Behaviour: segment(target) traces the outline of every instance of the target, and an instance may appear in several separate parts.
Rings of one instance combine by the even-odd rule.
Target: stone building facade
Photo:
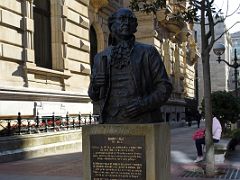
[[[189,109],[196,112],[197,106],[195,94],[195,65],[197,61],[200,56],[194,36],[193,31],[193,25],[187,23],[183,21],[176,20],[172,18],[173,14],[186,8],[187,5],[186,2],[178,3],[174,1],[167,1],[167,8],[162,10],[158,11],[156,17],[150,14],[136,13],[138,20],[138,31],[136,34],[137,40],[146,43],[153,44],[159,51],[163,58],[164,63],[167,71],[171,79],[173,86],[173,91],[171,96],[168,102],[162,108],[162,114],[164,120],[171,123],[188,120],[188,116],[187,111]]]
[[[234,62],[235,55],[234,53],[236,48],[236,53],[238,61],[239,64],[240,54],[240,31],[237,32],[231,34],[232,44],[231,64],[235,63]],[[229,90],[235,91],[235,75],[234,68],[232,68],[230,69],[229,86]],[[239,90],[240,85],[239,78],[239,68],[237,71],[237,87]]]
[[[212,92],[217,91],[229,91],[229,83],[230,77],[229,79],[230,71],[230,67],[225,64],[224,62],[218,63],[216,60],[219,58],[214,54],[213,49],[210,53],[210,57],[209,61],[210,65],[210,72],[211,86],[211,90]],[[232,45],[231,38],[229,33],[225,33],[216,43],[220,43],[224,44],[226,49],[224,54],[220,57],[230,63],[231,63]],[[198,90],[199,108],[201,105],[202,100],[204,97],[204,90],[203,92],[204,87],[202,63],[202,60],[200,59],[197,66],[198,76],[197,78],[199,87],[198,86]],[[225,23],[220,23],[215,26],[215,37],[218,38],[222,33],[226,31],[226,27]],[[201,52],[201,28],[199,24],[196,24],[194,27],[196,33],[197,33],[196,37],[198,45],[200,49],[199,51]]]
[[[54,112],[75,114],[76,113],[93,113],[93,108],[87,93],[91,68],[91,63],[94,55],[105,48],[108,44],[109,31],[107,27],[107,19],[110,14],[120,7],[128,7],[128,1],[122,0],[8,0],[2,0],[0,4],[0,83],[0,115],[14,115],[20,112],[28,115],[35,114],[40,110],[50,113]],[[194,65],[198,57],[196,45],[192,33],[192,26],[184,22],[178,22],[168,18],[173,12],[186,7],[186,3],[176,4],[170,1],[167,8],[158,12],[157,17],[140,13],[136,13],[139,25],[136,36],[137,40],[143,42],[155,45],[162,55],[168,73],[174,85],[174,90],[168,103],[162,107],[163,117],[166,121],[180,121],[185,119],[186,98],[194,99],[195,83],[195,74]]]
[[[69,111],[69,113],[89,113],[91,109],[90,101],[87,95],[87,89],[90,71],[89,58],[90,45],[89,40],[89,4],[88,0],[76,1],[78,0],[20,0],[0,1],[0,48],[0,65],[1,69],[0,76],[1,80],[0,103],[0,115],[13,115],[20,111],[23,114],[34,114],[39,109],[46,109],[50,113],[58,111]]]

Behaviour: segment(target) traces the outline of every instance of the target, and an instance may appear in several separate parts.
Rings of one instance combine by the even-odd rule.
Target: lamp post
[[[238,95],[237,91],[238,85],[238,74],[237,70],[239,66],[240,68],[240,64],[236,61],[238,60],[237,57],[237,52],[235,48],[234,53],[234,60],[233,64],[231,64],[225,60],[223,59],[221,59],[221,55],[223,54],[225,50],[225,46],[222,44],[217,44],[214,48],[213,50],[214,52],[218,57],[219,58],[215,61],[219,61],[217,62],[220,63],[222,61],[228,65],[230,67],[234,68],[234,72],[235,86],[235,93],[237,97]]]

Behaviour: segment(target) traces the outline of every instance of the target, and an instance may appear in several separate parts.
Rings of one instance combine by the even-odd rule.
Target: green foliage
[[[153,1],[147,0],[131,0],[130,3],[130,7],[132,10],[145,12],[148,13],[152,13],[150,12],[156,13],[156,11],[165,7],[166,7],[166,0],[151,0]]]
[[[228,138],[237,139],[238,140],[239,139],[240,141],[240,129],[236,129],[234,130],[230,131],[232,130],[226,132],[223,136],[224,137]]]
[[[234,130],[232,137],[236,139],[240,139],[240,129],[235,129],[237,130]]]
[[[240,111],[240,101],[239,97],[234,97],[231,93],[224,91],[216,91],[211,94],[212,106],[212,111],[213,115],[214,115],[220,119],[221,123],[226,123],[224,122],[230,121],[233,123],[237,121],[239,117]],[[204,99],[202,102],[202,109],[204,115]]]
[[[232,138],[236,139],[240,139],[240,129],[235,129],[237,130],[233,130],[232,133]]]
[[[189,0],[189,5],[186,10],[182,10],[178,12],[174,12],[172,17],[178,20],[183,20],[191,23],[200,21],[199,13],[198,12],[202,10],[203,6],[202,8],[201,0]],[[147,13],[147,14],[152,13],[156,14],[157,10],[159,10],[165,8],[166,8],[167,4],[166,5],[166,0],[130,0],[130,5],[129,7],[134,11],[139,11]],[[219,19],[223,15],[221,9],[217,10],[216,9],[213,5],[213,4],[215,0],[213,0],[209,2],[206,2],[206,6],[204,10],[207,18],[210,14],[209,13],[211,12],[215,19]],[[183,2],[186,2],[186,0],[177,0],[176,4]]]

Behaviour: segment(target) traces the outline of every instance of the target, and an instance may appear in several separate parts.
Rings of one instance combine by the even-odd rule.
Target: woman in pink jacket
[[[215,143],[219,142],[220,138],[221,138],[222,128],[222,127],[219,121],[216,117],[213,117],[212,132],[213,138],[213,142]],[[196,163],[202,161],[203,159],[202,145],[205,145],[205,137],[198,139],[195,140],[196,150],[197,148],[197,155],[198,155],[195,161],[194,162]]]

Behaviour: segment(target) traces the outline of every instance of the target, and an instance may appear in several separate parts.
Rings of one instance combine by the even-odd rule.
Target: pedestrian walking
[[[197,124],[198,128],[200,128],[201,116],[201,115],[198,110],[196,116]]]

